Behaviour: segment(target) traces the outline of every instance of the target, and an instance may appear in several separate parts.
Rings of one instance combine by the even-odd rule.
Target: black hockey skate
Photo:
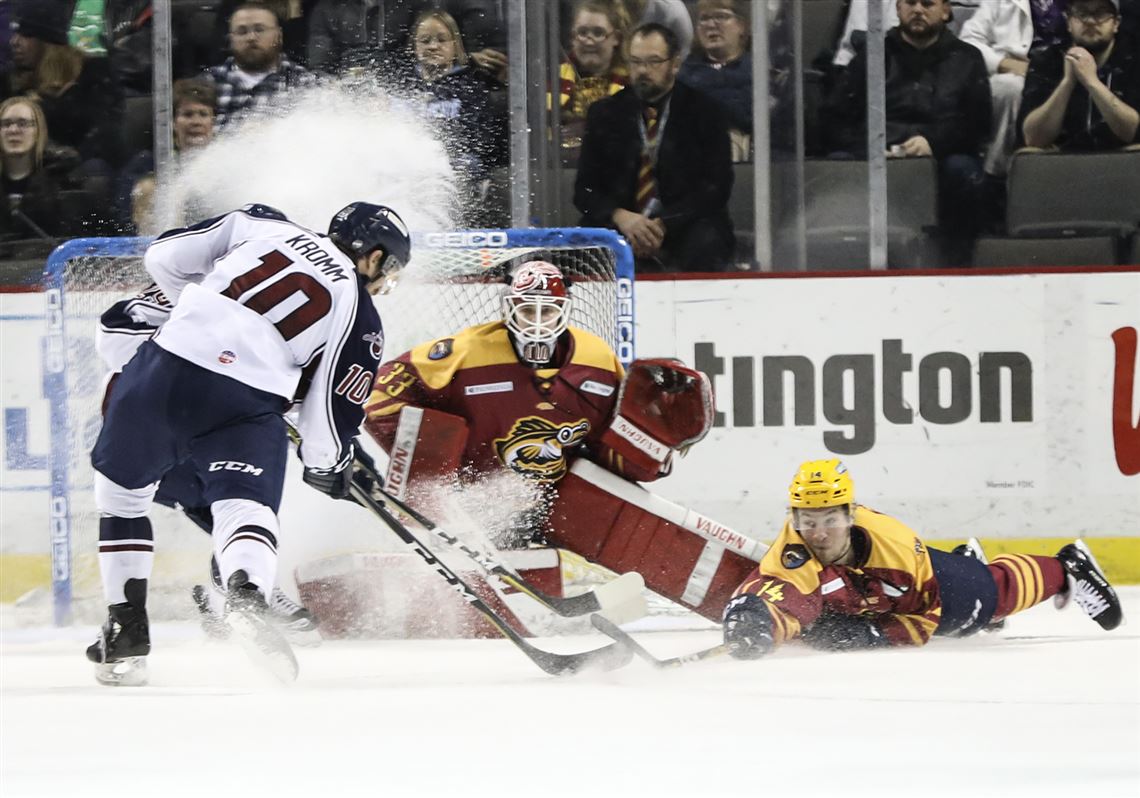
[[[1057,608],[1064,608],[1072,599],[1091,618],[1106,630],[1116,629],[1123,621],[1122,607],[1117,594],[1107,580],[1087,545],[1080,538],[1068,545],[1061,549],[1056,556],[1066,571],[1066,588],[1055,596],[1054,601]]]
[[[296,678],[300,669],[289,643],[283,635],[270,621],[270,609],[261,590],[249,580],[245,570],[238,570],[231,575],[227,583],[227,589],[224,622],[254,662],[270,672],[283,683],[292,683]]]
[[[956,547],[952,551],[953,554],[969,557],[978,560],[983,564],[988,565],[988,559],[985,554],[983,548],[977,538],[971,536],[967,542]],[[995,622],[988,623],[983,627],[983,631],[992,633],[1002,630],[1005,626],[1007,619],[1003,618]]]
[[[147,586],[146,579],[128,579],[124,587],[126,602],[109,605],[109,617],[100,630],[100,636],[86,651],[87,658],[95,664],[95,678],[101,684],[112,686],[144,686],[147,682],[146,656],[150,653],[149,625],[145,607]]]
[[[268,601],[269,612],[267,620],[283,632],[292,645],[315,646],[320,644],[321,638],[318,629],[318,620],[308,609],[293,600],[279,587],[274,586]],[[216,559],[211,558],[211,575],[214,589],[206,585],[193,585],[192,597],[198,609],[200,622],[204,632],[213,639],[228,639],[230,631],[218,609],[218,596],[225,595]]]

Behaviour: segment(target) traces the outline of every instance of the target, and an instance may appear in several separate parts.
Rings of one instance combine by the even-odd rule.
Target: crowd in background
[[[1140,40],[1136,36],[1140,0],[852,0],[843,7],[833,46],[804,58],[817,94],[802,122],[808,157],[865,159],[867,2],[882,2],[886,23],[886,113],[890,158],[931,157],[938,165],[939,232],[951,243],[949,265],[965,265],[974,236],[1000,231],[1009,158],[1021,148],[1091,151],[1128,148],[1140,142]],[[751,13],[768,15],[771,139],[776,154],[795,152],[796,140],[789,0],[559,0],[563,48],[558,84],[548,87],[547,107],[558,123],[559,162],[576,177],[575,202],[583,223],[615,227],[632,242],[642,270],[691,271],[728,269],[741,261],[726,210],[736,164],[753,159]],[[509,163],[507,7],[505,0],[202,0],[173,4],[173,134],[176,160],[209,156],[210,143],[259,114],[272,113],[290,93],[334,79],[375,82],[422,115],[441,138],[455,172],[466,226],[506,225],[510,215],[491,201]],[[0,25],[12,32],[0,51],[0,239],[56,239],[68,236],[154,234],[155,162],[148,137],[131,134],[150,127],[152,7],[146,0],[0,0]]]

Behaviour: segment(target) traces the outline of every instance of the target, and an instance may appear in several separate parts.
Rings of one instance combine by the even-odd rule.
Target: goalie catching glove
[[[637,359],[630,366],[621,386],[613,421],[601,441],[640,468],[659,472],[669,472],[672,451],[684,452],[707,434],[713,423],[714,403],[711,385],[705,373],[686,367],[677,359]]]

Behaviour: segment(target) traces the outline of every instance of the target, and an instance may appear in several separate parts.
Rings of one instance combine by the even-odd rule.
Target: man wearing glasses
[[[1119,0],[1071,0],[1066,13],[1068,31],[1072,39],[1072,46],[1060,45],[1045,50],[1031,60],[1022,101],[1022,120],[1020,126],[1026,146],[1074,151],[1090,151],[1116,149],[1138,143],[1140,134],[1140,63],[1135,44],[1120,36]]]
[[[676,81],[681,59],[676,35],[664,25],[649,23],[635,29],[630,39],[629,53],[630,87],[595,103],[589,108],[573,203],[582,213],[582,225],[617,228],[633,248],[639,271],[696,272],[719,271],[728,267],[734,250],[734,237],[727,209],[733,178],[729,135],[725,113],[713,99]]]
[[[219,130],[240,117],[272,105],[279,94],[315,83],[315,76],[283,55],[283,34],[276,12],[264,2],[244,2],[234,10],[229,22],[229,37],[232,54],[223,64],[206,69],[205,76],[218,89],[215,128]]]

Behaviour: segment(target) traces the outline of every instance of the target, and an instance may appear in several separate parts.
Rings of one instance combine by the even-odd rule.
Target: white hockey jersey
[[[382,351],[383,337],[379,316],[352,262],[325,237],[290,222],[279,212],[266,206],[252,205],[187,228],[168,231],[150,245],[143,259],[148,272],[174,309],[153,340],[164,349],[199,366],[288,400],[303,399],[297,421],[304,440],[300,456],[308,468],[330,468],[344,461],[363,418],[363,409]]]

